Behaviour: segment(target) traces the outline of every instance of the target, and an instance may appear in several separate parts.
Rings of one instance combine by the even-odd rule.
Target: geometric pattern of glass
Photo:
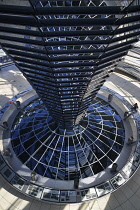
[[[13,149],[16,155],[21,161],[24,164],[29,168],[42,176],[54,179],[67,180],[74,180],[78,173],[79,178],[85,178],[96,174],[102,171],[112,164],[119,155],[123,147],[125,134],[123,124],[121,118],[109,104],[100,99],[96,99],[89,107],[86,115],[80,123],[79,126],[75,126],[72,130],[60,129],[59,130],[43,103],[40,99],[36,99],[24,108],[20,112],[16,117],[13,126],[11,134],[11,141]]]
[[[18,67],[36,91],[48,109],[55,122],[63,128],[69,128],[79,123],[93,99],[109,74],[122,56],[126,55],[132,44],[138,40],[139,30],[140,26],[139,21],[140,17],[139,13],[140,9],[139,1],[131,0],[120,1],[104,0],[52,0],[48,1],[44,0],[20,0],[14,1],[3,0],[0,4],[0,43],[5,51],[15,62]]]

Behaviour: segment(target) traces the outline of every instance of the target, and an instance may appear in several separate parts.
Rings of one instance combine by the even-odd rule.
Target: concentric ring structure
[[[110,165],[111,165],[120,154],[124,143],[124,129],[122,121],[120,117],[112,107],[101,99],[95,100],[93,104],[88,107],[87,114],[80,123],[80,124],[69,131],[60,129],[54,122],[48,111],[39,99],[37,99],[29,104],[23,109],[20,112],[15,119],[12,130],[11,137],[11,141],[13,149],[16,155],[21,161],[24,164],[31,170],[42,176],[53,179],[64,180],[74,180],[78,172],[79,179],[81,179],[95,175],[106,169]]]
[[[32,102],[24,108],[15,121],[11,135],[11,140],[13,148],[18,158],[32,170],[43,176],[54,179],[71,180],[88,177],[98,173],[103,170],[115,161],[123,146],[124,140],[124,129],[119,116],[111,106],[96,98],[96,94],[104,83],[106,79],[118,63],[138,39],[140,26],[140,2],[136,0],[115,1],[111,0],[52,0],[48,1],[44,0],[4,0],[0,2],[0,43],[3,49],[11,58],[35,90],[40,98],[37,102]],[[39,105],[34,107],[34,103]]]

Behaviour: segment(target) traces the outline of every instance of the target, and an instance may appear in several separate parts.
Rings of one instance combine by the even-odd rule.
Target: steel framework
[[[11,57],[38,94],[50,112],[57,124],[64,128],[69,128],[79,123],[91,102],[101,87],[120,59],[127,54],[133,43],[138,41],[140,25],[140,1],[128,0],[129,1],[96,0],[45,0],[5,0],[0,3],[0,43],[5,52]]]

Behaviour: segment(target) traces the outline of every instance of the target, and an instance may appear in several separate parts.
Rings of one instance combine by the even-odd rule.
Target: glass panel
[[[11,140],[13,149],[14,149],[15,153],[25,165],[31,169],[29,170],[34,170],[40,175],[54,179],[69,180],[74,180],[78,169],[79,177],[84,178],[91,176],[100,172],[113,163],[120,153],[123,147],[124,141],[124,130],[122,121],[117,123],[121,123],[121,128],[115,127],[117,121],[114,121],[114,110],[110,106],[106,106],[106,102],[101,101],[103,105],[101,107],[101,102],[93,104],[99,110],[95,114],[95,111],[93,117],[91,121],[90,114],[96,109],[88,109],[88,116],[84,117],[83,120],[86,126],[84,127],[76,125],[75,127],[66,131],[66,130],[54,124],[52,117],[48,117],[48,110],[44,108],[43,103],[39,100],[35,100],[26,107],[24,108],[25,112],[20,112],[17,117],[12,128],[12,137],[15,135],[19,135],[19,138],[15,138]],[[102,120],[97,121],[96,118],[100,115],[98,112],[102,113],[102,117],[108,119],[108,114],[110,120],[104,120],[105,124],[102,127]],[[18,134],[17,133],[17,129],[19,129],[22,128]],[[35,118],[29,117],[31,116],[36,116]]]
[[[100,173],[103,169],[102,165],[98,162],[97,162],[92,165],[92,169],[94,173],[95,174],[96,174]]]

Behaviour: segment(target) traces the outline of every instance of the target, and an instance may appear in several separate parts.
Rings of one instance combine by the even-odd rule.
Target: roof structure
[[[79,123],[93,99],[117,63],[128,51],[136,40],[139,34],[139,21],[140,17],[139,13],[140,7],[138,1],[130,0],[131,1],[93,0],[83,0],[76,1],[72,0],[64,1],[31,1],[5,1],[0,4],[0,41],[3,48],[11,57],[41,98],[46,106],[49,110],[55,122],[64,128],[70,128]]]
[[[0,158],[0,174],[15,188],[24,194],[45,201],[63,203],[76,203],[99,198],[116,190],[126,183],[134,174],[140,165],[140,120],[138,110],[133,110],[131,98],[127,100],[120,90],[109,83],[107,87],[103,85],[115,68],[129,73],[139,79],[139,67],[130,62],[125,62],[123,58],[129,52],[139,58],[139,50],[137,45],[133,46],[138,40],[140,33],[140,0],[134,0],[121,1],[107,0],[2,0],[0,4],[0,44],[3,50],[21,71],[32,87],[23,91],[9,100],[0,112],[0,136],[2,140]],[[118,74],[113,74],[112,81],[118,78]],[[130,145],[128,138],[132,140]],[[114,169],[114,163],[118,170]]]

